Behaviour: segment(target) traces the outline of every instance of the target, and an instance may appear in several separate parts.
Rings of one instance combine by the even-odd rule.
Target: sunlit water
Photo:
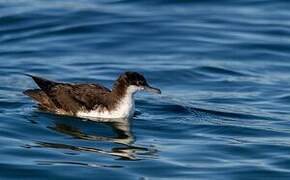
[[[0,171],[0,179],[160,179],[289,179],[290,173],[290,5],[287,0],[242,0],[238,1],[150,0],[94,0],[57,1],[47,0],[10,0],[0,2]],[[110,87],[118,75],[127,70],[142,72],[151,84],[161,89],[163,94],[159,96],[144,94],[136,94],[136,105],[137,113],[132,120],[121,124],[99,123],[77,118],[58,116],[38,111],[33,102],[22,94],[23,90],[36,87],[34,83],[22,73],[29,73],[60,81],[73,82],[97,82]]]

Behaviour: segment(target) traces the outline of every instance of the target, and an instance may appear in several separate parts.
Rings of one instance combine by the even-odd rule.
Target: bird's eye
[[[137,85],[140,86],[141,86],[145,83],[144,82],[139,80],[138,82],[137,80]]]

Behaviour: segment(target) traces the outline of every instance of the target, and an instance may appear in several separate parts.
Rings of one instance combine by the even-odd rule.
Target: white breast
[[[127,93],[126,94],[120,101],[116,107],[116,108],[110,111],[102,111],[99,109],[94,110],[90,111],[81,111],[77,113],[78,118],[79,117],[88,118],[107,118],[112,119],[127,118],[131,118],[134,114],[135,105],[134,100],[134,94],[138,89],[134,88],[136,87],[131,87],[127,89]]]

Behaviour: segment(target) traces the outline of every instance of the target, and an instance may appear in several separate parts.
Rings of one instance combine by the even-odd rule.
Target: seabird
[[[125,72],[118,77],[113,86],[112,91],[102,85],[90,83],[91,84],[76,84],[56,82],[32,75],[26,74],[33,79],[40,89],[29,89],[23,92],[23,93],[36,101],[41,109],[47,111],[58,114],[74,116],[86,118],[126,118],[130,118],[133,116],[135,107],[134,98],[134,94],[138,91],[145,91],[153,93],[161,94],[160,89],[149,86],[144,76],[136,72]]]

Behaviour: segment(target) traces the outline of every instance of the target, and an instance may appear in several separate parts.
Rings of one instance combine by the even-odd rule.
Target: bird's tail
[[[48,90],[48,89],[57,84],[56,82],[49,80],[43,78],[28,74],[24,74],[27,76],[31,77],[40,88],[41,89],[44,91]]]

